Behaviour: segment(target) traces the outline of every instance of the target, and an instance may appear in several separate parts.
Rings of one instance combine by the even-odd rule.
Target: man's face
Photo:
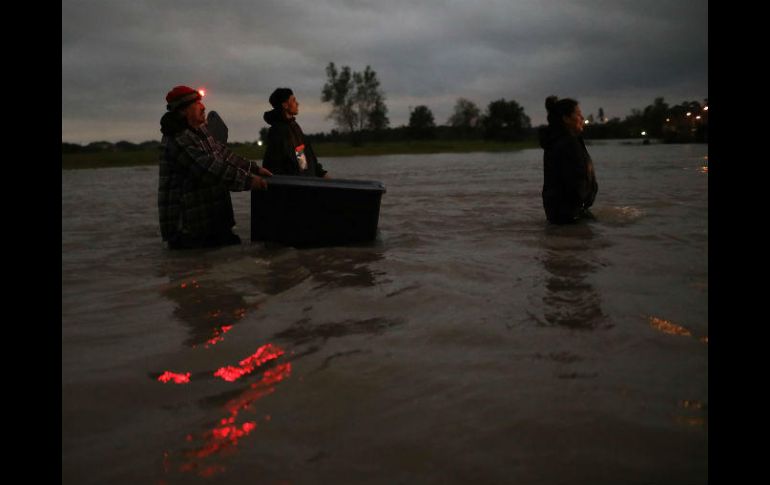
[[[286,113],[291,116],[295,116],[298,114],[299,108],[298,110],[299,104],[294,95],[291,95],[287,101],[282,104]]]
[[[199,100],[190,105],[184,110],[184,114],[189,125],[194,128],[197,128],[204,124],[206,120],[205,113],[205,107],[202,102]]]

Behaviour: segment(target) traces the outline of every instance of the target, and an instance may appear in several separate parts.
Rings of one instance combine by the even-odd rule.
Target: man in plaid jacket
[[[162,144],[163,152],[160,158],[158,200],[159,218],[162,240],[168,243],[169,249],[179,249],[209,247],[241,243],[240,238],[232,232],[235,221],[229,191],[265,190],[268,184],[261,176],[272,176],[269,170],[259,167],[258,163],[236,155],[223,144],[215,140],[206,128],[205,107],[200,93],[186,86],[176,86],[166,96],[167,112],[161,119]]]

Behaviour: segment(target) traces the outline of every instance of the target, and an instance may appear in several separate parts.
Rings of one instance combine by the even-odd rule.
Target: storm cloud
[[[669,104],[708,98],[707,0],[423,0],[262,0],[258,1],[64,0],[62,4],[62,141],[84,143],[100,140],[137,142],[160,139],[159,120],[165,109],[165,94],[177,84],[207,88],[206,109],[218,111],[229,124],[231,141],[256,141],[270,92],[278,86],[292,87],[300,103],[299,121],[307,134],[331,130],[335,124],[327,118],[330,106],[319,101],[328,62],[362,71],[368,64],[376,71],[385,94],[391,126],[407,124],[410,108],[427,104],[438,123],[446,122],[458,97],[471,99],[483,110],[492,101],[503,98],[520,102],[535,125],[545,122],[544,98],[551,94],[579,99],[584,115],[603,109],[606,116],[621,118],[663,96]]]

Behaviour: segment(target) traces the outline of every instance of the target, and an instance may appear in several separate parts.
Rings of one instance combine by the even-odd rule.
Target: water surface
[[[602,145],[589,146],[599,183],[594,222],[566,227],[548,226],[541,206],[542,151],[321,159],[333,176],[384,182],[378,241],[367,246],[302,249],[250,243],[249,194],[232,194],[242,246],[170,253],[160,243],[156,207],[157,168],[149,167],[62,171],[62,482],[83,484],[188,483],[266,484],[343,483],[587,483],[598,484],[703,483],[707,480],[708,407],[708,182],[707,145]]]

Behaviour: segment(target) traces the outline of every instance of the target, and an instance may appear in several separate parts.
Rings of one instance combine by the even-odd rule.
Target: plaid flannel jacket
[[[203,238],[232,228],[235,223],[229,191],[242,191],[251,189],[250,169],[258,170],[257,164],[238,156],[213,138],[205,127],[198,129],[187,129],[172,137],[163,136],[159,170],[158,204],[161,235],[164,241],[172,240],[178,235],[183,234],[195,238]]]

